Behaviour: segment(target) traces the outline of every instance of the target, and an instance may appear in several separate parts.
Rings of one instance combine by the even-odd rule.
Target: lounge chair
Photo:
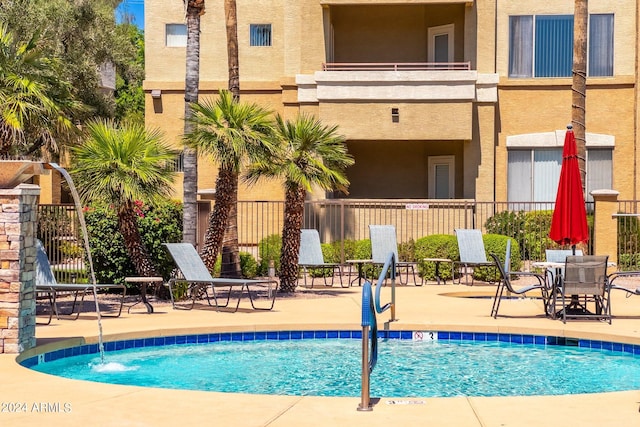
[[[570,256],[566,258],[564,274],[560,279],[553,296],[555,310],[565,324],[567,318],[593,318],[606,320],[611,324],[610,299],[610,288],[606,272],[608,256],[592,256]],[[595,304],[594,312],[587,311],[587,305],[590,301]]]
[[[193,245],[188,243],[166,243],[164,244],[183,276],[179,278],[171,278],[168,283],[173,309],[192,309],[197,299],[203,296],[210,306],[215,306],[216,310],[227,307],[229,303],[233,289],[238,287],[240,293],[238,297],[234,312],[238,310],[240,301],[246,289],[252,308],[256,310],[271,310],[274,306],[278,285],[277,281],[271,279],[259,280],[248,279],[216,278],[212,277]],[[258,287],[266,290],[270,303],[269,307],[257,307],[254,302],[250,287]],[[175,287],[180,284],[187,284],[186,292],[191,298],[192,302],[190,308],[176,304]],[[227,288],[226,299],[224,304],[219,303],[219,299],[216,290],[218,288]],[[211,301],[207,288],[211,288],[214,305]]]
[[[59,319],[61,314],[71,316],[75,313],[73,319],[77,319],[80,313],[84,300],[85,294],[93,292],[93,284],[62,284],[58,283],[53,272],[43,245],[40,240],[36,240],[36,294],[47,297],[49,308],[49,318],[45,325],[51,322],[53,314]],[[122,291],[122,295],[117,313],[112,315],[100,313],[103,317],[117,317],[121,315],[123,305],[126,294],[126,288],[124,285],[110,284],[95,284],[96,288],[101,289],[117,289]],[[74,297],[70,311],[66,313],[62,313],[58,307],[57,300],[61,294],[73,294]]]
[[[459,271],[461,275],[458,282],[460,284],[463,267],[466,278],[465,283],[469,286],[468,275],[468,268],[493,267],[494,263],[488,260],[487,258],[481,231],[476,229],[455,229],[459,252],[460,260],[453,263],[454,271]],[[474,279],[472,274],[471,286],[473,285]]]
[[[342,287],[348,287],[350,283],[342,284],[342,272],[341,265],[337,263],[326,263],[324,260],[319,234],[317,230],[313,229],[301,229],[301,236],[298,264],[303,270],[304,282],[304,286],[307,287],[307,281],[308,269],[318,269],[322,271],[325,286],[333,286],[336,272]],[[327,278],[324,274],[326,270],[331,270],[331,283],[327,284]],[[310,288],[313,288],[315,277],[312,275]]]
[[[369,225],[372,257],[372,264],[383,266],[388,259],[390,253],[395,254],[396,264],[396,270],[401,284],[408,284],[409,280],[409,273],[412,273],[414,284],[419,287],[423,282],[417,283],[415,271],[417,264],[416,262],[399,261],[398,254],[395,226],[391,225]],[[401,273],[403,269],[406,274],[406,280],[403,282]]]
[[[511,294],[518,295],[522,295],[534,290],[540,290],[544,304],[545,314],[549,313],[548,296],[548,291],[545,277],[539,274],[530,272],[511,272],[510,267],[511,245],[511,241],[508,239],[504,263],[503,265],[498,256],[493,253],[490,254],[500,275],[500,280],[497,287],[491,312],[492,317],[497,318],[499,308],[505,289]],[[517,289],[512,286],[511,280],[511,276],[531,277],[535,278],[537,282]]]

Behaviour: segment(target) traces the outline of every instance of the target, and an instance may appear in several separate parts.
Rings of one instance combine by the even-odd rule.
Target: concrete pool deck
[[[0,426],[167,426],[196,425],[289,427],[296,426],[461,426],[521,426],[560,425],[640,426],[640,390],[623,392],[559,396],[401,399],[381,397],[371,412],[356,411],[360,398],[296,397],[235,394],[143,388],[71,380],[38,373],[22,367],[15,362],[16,355],[0,355]],[[626,298],[622,291],[612,294],[613,324],[590,320],[563,323],[542,316],[542,302],[534,299],[503,299],[498,319],[489,318],[492,299],[453,297],[449,294],[493,293],[494,286],[430,285],[421,287],[400,286],[396,289],[397,321],[390,324],[390,329],[434,331],[440,330],[477,331],[563,336],[619,341],[640,344],[640,297]],[[360,330],[361,288],[327,288],[315,286],[312,298],[279,298],[273,311],[262,312],[245,309],[250,305],[244,300],[238,313],[216,312],[208,309],[174,310],[168,306],[156,306],[156,312],[148,315],[139,304],[129,315],[125,310],[121,318],[102,318],[104,341],[124,338],[224,331],[329,329]],[[65,339],[96,341],[97,325],[95,313],[83,313],[78,320],[53,320],[51,324],[37,327],[38,345],[55,346]],[[389,318],[389,311],[378,316],[380,330]],[[382,302],[389,302],[390,286],[382,289]],[[340,363],[340,355],[333,359],[317,361],[324,364]]]

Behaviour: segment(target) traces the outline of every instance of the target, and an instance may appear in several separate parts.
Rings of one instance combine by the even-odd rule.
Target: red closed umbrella
[[[555,206],[553,214],[549,236],[552,240],[561,245],[572,245],[575,249],[576,244],[587,241],[589,237],[584,197],[578,161],[576,141],[572,128],[569,125],[565,136],[562,165]]]

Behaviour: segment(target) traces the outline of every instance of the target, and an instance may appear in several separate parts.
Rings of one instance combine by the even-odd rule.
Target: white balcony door
[[[428,62],[445,63],[453,62],[454,30],[454,23],[446,25],[428,28]]]
[[[450,199],[454,198],[455,192],[454,179],[455,175],[454,166],[454,156],[428,156],[428,198],[435,199]]]

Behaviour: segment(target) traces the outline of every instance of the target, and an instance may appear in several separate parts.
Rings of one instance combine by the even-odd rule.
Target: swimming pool
[[[101,365],[95,344],[53,351],[23,360],[22,364],[38,371],[83,380],[153,387],[267,394],[331,396],[360,396],[361,331],[280,331],[201,334],[127,340],[105,343],[107,365]],[[380,346],[378,364],[371,377],[372,396],[401,397],[551,395],[640,389],[640,345],[529,335],[486,333],[385,331]]]

